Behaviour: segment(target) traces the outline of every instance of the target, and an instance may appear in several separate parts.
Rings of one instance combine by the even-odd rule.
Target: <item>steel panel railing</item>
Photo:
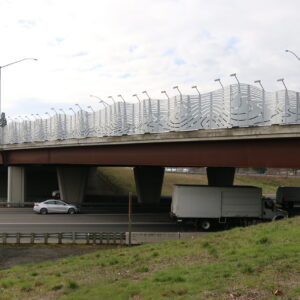
[[[264,126],[276,124],[283,125],[300,123],[300,92],[285,90],[274,92],[269,92],[247,84],[235,84],[209,93],[198,95],[180,95],[166,100],[152,99],[143,100],[138,103],[130,103],[118,102],[97,111],[89,112],[81,110],[71,115],[62,113],[47,118],[32,120],[9,121],[7,125],[1,128],[0,144],[11,144],[37,142],[94,137],[117,136],[150,133],[158,133],[174,131],[186,131],[208,129],[257,126]]]

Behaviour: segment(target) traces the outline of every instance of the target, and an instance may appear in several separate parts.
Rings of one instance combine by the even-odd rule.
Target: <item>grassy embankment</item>
[[[263,193],[268,194],[275,194],[277,187],[281,185],[285,186],[300,186],[300,178],[282,177],[260,176],[236,176],[234,184],[237,185],[248,185],[261,187],[263,189]],[[126,194],[130,191],[135,192],[135,187],[133,174],[133,170],[129,168],[121,168],[117,167],[113,168],[103,167],[98,168],[102,174],[112,183],[119,188],[118,192]],[[173,184],[202,184],[207,185],[207,180],[206,175],[192,174],[165,173],[162,194],[165,195],[172,195],[172,188]]]
[[[0,272],[0,299],[83,299],[112,300],[132,299],[136,300],[147,299],[216,299],[300,299],[300,218],[294,218],[267,224],[262,224],[246,228],[238,228],[225,232],[214,233],[195,239],[165,242],[157,244],[151,244],[129,248],[122,248],[111,250],[103,250],[77,257],[72,257],[53,262],[49,262],[14,267]],[[274,296],[276,289],[280,295]]]

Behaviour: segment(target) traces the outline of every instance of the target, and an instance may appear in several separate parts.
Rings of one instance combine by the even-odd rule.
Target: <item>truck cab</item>
[[[288,212],[277,207],[272,199],[262,197],[263,211],[263,219],[265,220],[269,220],[273,221],[281,219],[288,217]]]

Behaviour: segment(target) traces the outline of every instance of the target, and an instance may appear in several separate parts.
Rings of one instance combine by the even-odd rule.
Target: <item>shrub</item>
[[[155,257],[159,256],[159,253],[157,252],[153,252],[151,256],[154,257]]]
[[[150,271],[149,270],[149,268],[147,266],[143,265],[138,267],[133,271],[141,273],[146,272]]]
[[[264,237],[260,238],[260,239],[256,241],[256,244],[270,244],[270,240],[266,237]]]
[[[55,285],[50,289],[54,291],[59,290],[64,287],[63,286],[62,284],[57,284],[59,285]]]
[[[75,289],[79,288],[79,286],[77,282],[73,281],[69,281],[67,285],[67,287],[71,289]]]

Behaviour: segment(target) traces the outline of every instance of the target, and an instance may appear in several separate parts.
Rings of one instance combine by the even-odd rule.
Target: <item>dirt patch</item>
[[[29,246],[25,246],[21,245],[19,246],[0,246],[0,270],[9,268],[13,266],[18,265],[30,263],[38,263],[46,261],[54,260],[66,257],[80,255],[87,253],[94,252],[103,249],[115,248],[111,246],[104,247],[106,246],[56,246],[35,246],[37,245]]]

